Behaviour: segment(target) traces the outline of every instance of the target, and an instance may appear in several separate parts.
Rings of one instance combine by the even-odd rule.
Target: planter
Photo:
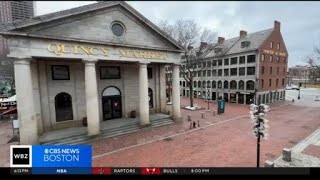
[[[136,118],[136,111],[131,111],[130,114],[131,119],[132,118]]]

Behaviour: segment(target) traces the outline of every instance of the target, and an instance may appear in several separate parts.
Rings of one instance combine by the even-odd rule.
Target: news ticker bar
[[[104,175],[309,175],[313,172],[319,171],[319,168],[256,168],[195,168],[119,168],[97,167],[92,168],[6,168],[9,170],[11,175],[31,175],[35,174],[50,175],[64,174],[69,175],[89,174]]]

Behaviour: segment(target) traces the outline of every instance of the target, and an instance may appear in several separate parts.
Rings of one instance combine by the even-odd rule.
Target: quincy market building
[[[7,39],[10,53],[8,55],[14,62],[17,102],[21,144],[39,144],[39,136],[43,133],[58,129],[81,126],[84,118],[87,118],[87,128],[88,136],[98,135],[100,131],[101,121],[125,117],[129,117],[132,111],[136,111],[141,126],[150,125],[149,115],[155,113],[166,113],[165,65],[173,65],[173,100],[171,116],[173,120],[181,120],[180,111],[180,103],[179,70],[181,47],[172,39],[164,35],[162,31],[130,6],[124,2],[102,2],[36,17],[31,19],[2,26],[0,30],[0,34]]]

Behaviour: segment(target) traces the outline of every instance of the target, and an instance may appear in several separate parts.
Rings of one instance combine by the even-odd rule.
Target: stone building
[[[137,112],[142,127],[150,124],[149,114],[158,113],[167,113],[166,104],[165,66],[170,64],[173,68],[173,75],[172,94],[173,101],[171,114],[173,120],[181,120],[180,111],[179,76],[179,70],[181,47],[172,39],[164,35],[162,31],[125,2],[113,1],[109,2],[101,2],[53,13],[35,17],[29,20],[1,26],[0,34],[7,39],[10,53],[8,55],[14,62],[18,115],[20,126],[20,144],[37,144],[40,134],[62,128],[81,126],[84,118],[87,118],[88,134],[90,136],[99,134],[101,121],[130,116],[133,111]]]
[[[33,1],[0,1],[0,24],[4,24],[30,18],[34,16],[35,6],[35,2]],[[0,36],[0,81],[2,80],[13,79],[13,64],[11,61],[7,59],[8,49],[7,42],[4,38]]]
[[[280,22],[274,20],[274,27],[269,29],[264,30],[248,34],[246,31],[241,30],[238,37],[227,39],[219,36],[217,43],[206,45],[214,48],[207,54],[202,62],[198,63],[198,67],[196,75],[193,80],[193,94],[190,94],[188,85],[182,77],[180,78],[181,92],[182,96],[188,96],[192,95],[196,98],[208,98],[212,100],[217,100],[220,96],[227,102],[245,104],[253,103],[255,101],[258,103],[269,103],[285,99],[285,91],[288,53],[280,31]],[[185,60],[182,58],[182,69],[184,69]],[[207,92],[209,90],[209,98]]]

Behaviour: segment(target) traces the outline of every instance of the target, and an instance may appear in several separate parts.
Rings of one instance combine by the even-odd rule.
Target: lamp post
[[[300,99],[300,93],[301,83],[300,81],[299,86],[298,99],[299,101]]]

